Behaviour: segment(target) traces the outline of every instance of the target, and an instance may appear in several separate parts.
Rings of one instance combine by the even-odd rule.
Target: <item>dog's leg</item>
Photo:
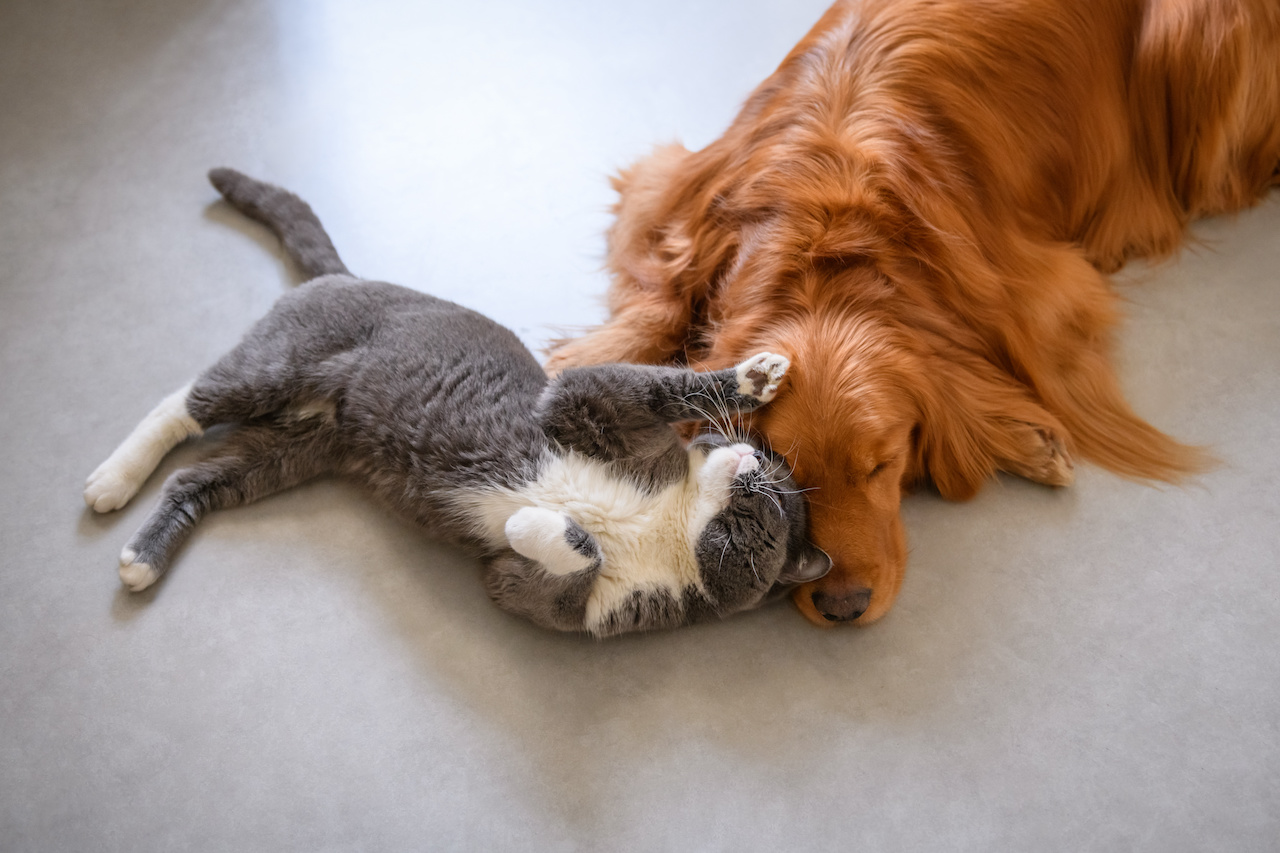
[[[1126,401],[1112,365],[1110,332],[1116,321],[1115,298],[1105,278],[1073,247],[1035,245],[1035,263],[1039,268],[1035,282],[1022,285],[1021,324],[1006,334],[1008,358],[1036,400],[1035,412],[1049,411],[1068,437],[1073,452],[1124,476],[1176,482],[1213,464],[1212,456],[1201,448],[1184,445],[1160,432],[1134,413]],[[1038,416],[1026,417],[1022,408],[1004,408],[1006,418],[1035,424],[1050,423]]]
[[[566,367],[619,362],[658,364],[681,361],[694,323],[693,303],[702,297],[735,241],[726,239],[695,238],[682,223],[705,222],[708,212],[697,207],[701,198],[697,193],[686,194],[683,188],[710,180],[709,165],[696,163],[696,158],[679,144],[660,147],[617,176],[613,183],[619,194],[615,224],[609,229],[608,265],[614,277],[609,290],[609,321],[579,338],[562,341],[553,346],[545,366],[548,374],[554,376]]]

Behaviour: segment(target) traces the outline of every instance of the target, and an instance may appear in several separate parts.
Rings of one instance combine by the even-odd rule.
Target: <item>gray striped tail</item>
[[[350,274],[316,215],[305,201],[287,190],[254,179],[230,168],[214,168],[208,174],[210,182],[232,206],[247,216],[267,226],[278,236],[285,251],[309,279],[328,274]]]

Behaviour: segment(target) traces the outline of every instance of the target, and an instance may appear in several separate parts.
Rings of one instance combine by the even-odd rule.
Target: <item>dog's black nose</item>
[[[816,609],[826,620],[834,622],[844,622],[856,620],[869,608],[872,592],[869,588],[859,588],[842,595],[832,595],[818,590],[812,594],[811,599]]]

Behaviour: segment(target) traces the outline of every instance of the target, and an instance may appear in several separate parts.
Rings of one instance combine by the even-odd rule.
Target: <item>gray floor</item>
[[[656,2],[626,7],[590,0],[519,2],[14,0],[0,4],[0,537],[7,558],[0,572],[0,848],[6,851],[343,850],[1268,850],[1280,849],[1280,484],[1280,193],[1239,218],[1198,225],[1199,246],[1161,267],[1126,271],[1122,371],[1136,409],[1178,437],[1213,444],[1225,464],[1187,488],[1145,488],[1085,466],[1075,487],[1061,493],[1002,479],[964,506],[921,494],[906,501],[912,567],[895,612],[870,630],[815,630],[787,604],[716,625],[604,643],[542,632],[492,608],[474,564],[381,512],[348,486],[325,481],[209,520],[159,589],[136,597],[120,591],[115,556],[154,498],[162,475],[201,450],[179,450],[127,510],[96,518],[81,505],[82,480],[151,406],[218,356],[294,281],[272,242],[217,204],[202,175],[210,165],[230,164],[296,189],[317,207],[353,270],[426,289],[490,313],[537,346],[563,327],[599,321],[609,172],[663,140],[705,145],[821,11],[824,0]]]

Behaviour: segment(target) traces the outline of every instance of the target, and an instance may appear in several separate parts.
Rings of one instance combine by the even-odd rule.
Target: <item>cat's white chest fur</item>
[[[587,604],[584,627],[588,630],[599,624],[636,590],[668,592],[679,600],[684,588],[701,583],[694,549],[703,526],[728,502],[728,482],[708,484],[701,455],[690,457],[691,470],[686,477],[651,494],[613,473],[607,465],[572,452],[562,456],[547,456],[536,480],[518,489],[490,490],[467,499],[486,539],[498,545],[507,545],[506,522],[523,507],[541,507],[568,515],[596,539],[603,557],[600,573]]]

